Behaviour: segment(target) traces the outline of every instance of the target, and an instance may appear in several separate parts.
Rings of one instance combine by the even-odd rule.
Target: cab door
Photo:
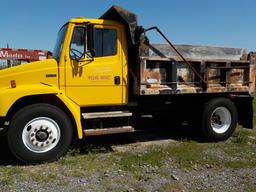
[[[118,27],[112,26],[94,25],[93,34],[93,43],[94,55],[91,55],[87,50],[88,32],[86,27],[80,26],[74,26],[73,33],[70,44],[70,55],[66,62],[66,79],[66,95],[81,106],[92,106],[115,105],[120,105],[124,103],[123,98],[123,86],[126,86],[123,76],[123,70],[121,48],[121,33]],[[82,53],[87,53],[82,55]],[[82,58],[78,57],[82,56]]]

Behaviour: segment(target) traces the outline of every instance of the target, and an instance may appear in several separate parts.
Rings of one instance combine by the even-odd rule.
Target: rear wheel
[[[205,105],[202,116],[202,130],[206,138],[211,141],[222,141],[228,139],[233,133],[236,127],[237,121],[237,112],[236,108],[234,104],[231,100],[224,98],[217,98],[210,101]]]
[[[66,152],[71,142],[72,138],[72,126],[70,121],[67,115],[63,111],[56,107],[51,105],[45,104],[34,104],[26,107],[17,112],[12,119],[8,132],[8,141],[9,147],[12,153],[20,160],[26,163],[38,163],[49,162],[53,161],[57,159]]]

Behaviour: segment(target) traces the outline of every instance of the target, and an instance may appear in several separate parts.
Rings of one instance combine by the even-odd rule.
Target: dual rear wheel
[[[204,105],[204,107],[201,120],[201,129],[205,138],[210,141],[222,141],[227,139],[232,136],[233,133],[236,127],[237,121],[237,110],[235,105],[230,99],[224,98],[216,98],[211,100]]]

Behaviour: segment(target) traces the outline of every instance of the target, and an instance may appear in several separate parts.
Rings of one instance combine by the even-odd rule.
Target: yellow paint
[[[0,116],[5,116],[8,111],[13,104],[19,99],[26,96],[36,95],[43,94],[49,94],[53,93],[55,94],[59,92],[58,87],[58,69],[57,62],[52,59],[50,60],[37,62],[25,64],[18,66],[1,70],[0,71]],[[11,87],[11,82],[16,81],[16,87],[14,88]],[[56,76],[54,77],[48,77],[45,75]]]
[[[72,114],[75,120],[78,134],[78,138],[82,139],[83,135],[81,121],[81,107],[91,106],[122,105],[127,104],[128,98],[128,94],[127,90],[128,82],[127,56],[126,39],[124,32],[124,26],[117,22],[94,19],[76,18],[69,21],[59,61],[52,59],[25,64],[2,70],[0,70],[0,117],[4,117],[15,102],[24,97],[28,96],[50,94],[54,94],[65,104]],[[117,51],[116,55],[104,57],[98,57],[91,61],[90,60],[78,62],[70,59],[69,54],[70,48],[69,48],[73,32],[75,26],[80,26],[87,22],[91,22],[97,28],[109,28],[117,30]],[[114,85],[114,76],[120,76],[120,85]],[[16,83],[16,87],[11,87],[11,82]]]
[[[118,105],[122,105],[127,103],[127,96],[126,92],[127,84],[127,61],[123,59],[124,53],[122,41],[124,40],[122,35],[123,29],[121,25],[113,22],[108,24],[102,23],[97,22],[94,26],[96,28],[100,28],[113,29],[117,31],[117,51],[116,55],[111,56],[99,57],[95,57],[93,61],[89,60],[81,61],[75,61],[70,59],[69,54],[69,45],[64,54],[65,59],[64,62],[65,70],[66,80],[64,86],[66,90],[66,95],[70,98],[76,103],[82,107],[87,106],[97,106]],[[121,81],[120,85],[115,85],[114,80],[115,76],[119,76]],[[76,24],[70,24],[69,30],[73,31]],[[71,35],[67,41],[68,46],[71,42]]]
[[[9,110],[14,103],[21,98],[28,96],[49,94],[53,94],[60,98],[62,101],[68,108],[73,115],[75,120],[78,131],[78,137],[82,139],[82,132],[80,111],[80,107],[66,97],[58,87],[58,66],[56,60],[49,60],[26,64],[15,67],[6,69],[0,71],[0,117],[5,117]],[[16,81],[16,88],[11,88],[11,83],[12,79]],[[46,73],[52,75],[56,74],[56,77],[46,77]]]
[[[15,102],[21,98],[28,96],[34,95],[49,94],[56,94],[58,93],[58,89],[44,85],[37,84],[37,85],[19,85],[15,88],[9,89],[0,89],[0,112],[0,116],[4,117],[7,113],[11,107]]]
[[[81,115],[80,106],[77,105],[72,101],[64,95],[63,94],[59,94],[57,95],[68,108],[72,114],[75,120],[76,124],[77,132],[79,140],[83,138],[83,134],[81,122]]]

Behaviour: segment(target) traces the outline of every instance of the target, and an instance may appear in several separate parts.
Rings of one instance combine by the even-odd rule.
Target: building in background
[[[52,54],[51,52],[43,50],[38,50],[20,49],[14,49],[8,48],[9,47],[7,43],[7,47],[7,48],[0,48],[0,69],[2,69],[14,66],[19,65],[23,63],[27,63],[35,61],[43,60],[51,58]]]

